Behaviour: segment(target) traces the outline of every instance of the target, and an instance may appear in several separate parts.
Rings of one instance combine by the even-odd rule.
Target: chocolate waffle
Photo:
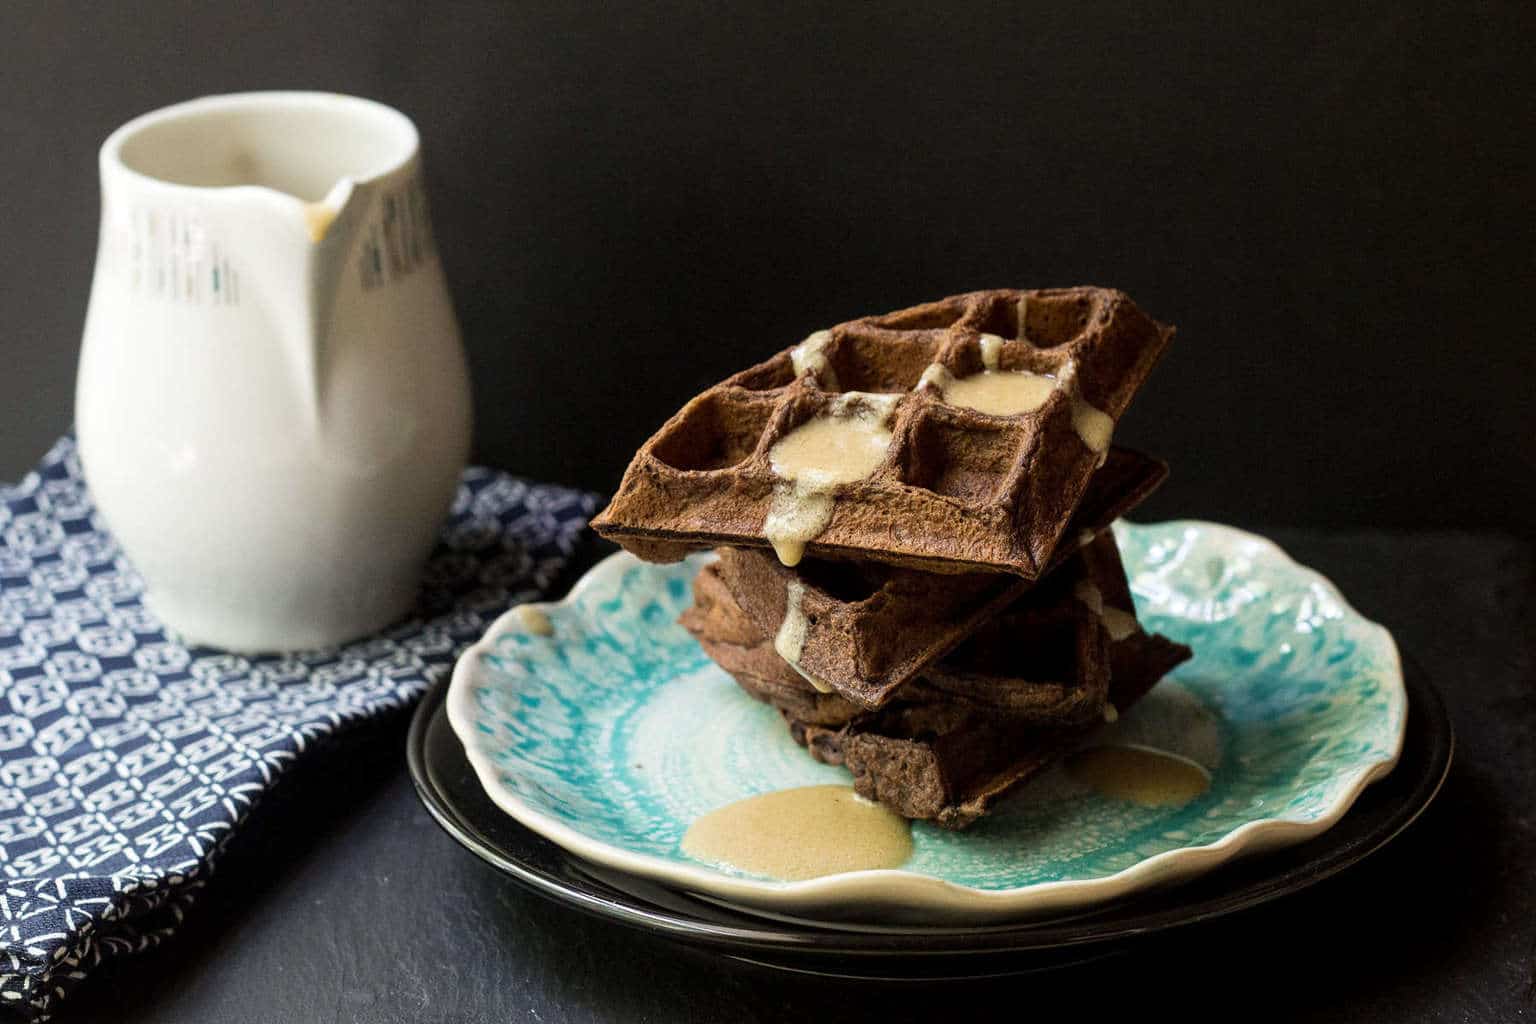
[[[983,633],[961,645],[944,661],[931,667],[899,688],[896,699],[905,704],[953,705],[998,714],[1020,722],[1060,725],[1099,720],[1104,714],[1111,655],[1106,634],[1092,609],[1070,597],[1043,607],[1024,599],[997,616]],[[710,656],[751,695],[773,705],[792,720],[820,726],[842,726],[867,710],[837,693],[819,691],[776,653],[771,639],[759,631],[726,586],[717,565],[709,565],[694,580],[695,603],[679,618]]]
[[[1031,580],[1042,574],[1108,445],[1113,427],[1174,333],[1144,314],[1120,291],[1088,288],[980,291],[832,327],[697,396],[638,451],[610,505],[592,522],[597,531],[649,561],[674,561],[690,550],[721,545],[775,548],[786,565],[803,555],[876,561],[934,572],[1006,572]],[[986,383],[985,373],[1037,387],[1038,406],[999,416],[957,403],[966,384]],[[801,467],[795,452],[816,443],[852,453],[834,472],[810,457]]]
[[[1105,534],[1086,546],[1050,577],[991,618],[957,648],[894,691],[893,700],[905,704],[950,704],[1038,724],[1061,725],[1101,718],[1113,665],[1130,650],[1122,642],[1138,631],[1133,604],[1113,537]],[[724,558],[701,571],[694,583],[695,603],[679,618],[711,656],[749,692],[808,725],[841,725],[868,710],[839,694],[819,691],[775,651],[772,639],[746,614],[723,572]]]
[[[840,728],[814,724],[784,713],[793,736],[819,760],[849,768],[858,794],[882,803],[906,817],[930,820],[944,828],[963,829],[988,812],[997,800],[1082,743],[1096,728],[1095,722],[1056,728],[1022,725],[1003,716],[955,704],[909,704],[899,700],[880,711],[856,718]],[[1188,647],[1139,630],[1112,644],[1114,673],[1109,683],[1110,704],[1121,712],[1141,698],[1166,673],[1190,656]]]
[[[808,676],[866,709],[880,707],[905,682],[962,641],[998,610],[1014,603],[1032,584],[1004,574],[933,574],[876,563],[809,559],[792,570],[762,549],[722,548],[719,570],[735,599],[767,637],[778,640],[778,654]],[[1145,499],[1166,477],[1167,465],[1150,457],[1116,447],[1092,480],[1067,535],[1051,559],[1052,567],[1066,560],[1086,542]]]
[[[772,642],[741,609],[725,585],[715,563],[698,572],[693,581],[694,602],[678,620],[697,639],[709,657],[736,680],[745,691],[795,719],[824,726],[843,726],[863,709],[837,694],[820,692],[775,653]]]
[[[1104,717],[1113,717],[1139,699],[1163,675],[1190,656],[1189,648],[1141,630],[1113,537],[1103,536],[1083,549],[1041,584],[989,621],[950,654],[899,688],[885,708],[871,712],[836,694],[819,692],[774,652],[772,643],[740,607],[716,564],[706,567],[695,580],[695,604],[681,618],[709,653],[748,693],[779,708],[794,737],[820,760],[849,767],[860,795],[881,801],[907,817],[930,819],[947,828],[964,828],[988,811],[992,803],[1078,744]]]

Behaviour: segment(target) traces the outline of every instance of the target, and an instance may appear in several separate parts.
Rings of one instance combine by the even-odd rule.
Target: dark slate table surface
[[[312,766],[265,806],[245,842],[234,846],[179,936],[154,953],[106,966],[60,1008],[59,1021],[252,1022],[755,1021],[951,1019],[994,1005],[1011,1007],[1010,1016],[1093,1019],[1118,1010],[1137,1021],[1161,1011],[1241,1020],[1505,1022],[1536,1019],[1536,597],[1531,543],[1496,534],[1271,531],[1295,556],[1331,576],[1360,610],[1387,625],[1445,695],[1458,731],[1456,763],[1434,807],[1387,848],[1334,880],[1220,923],[1146,941],[1122,958],[1048,974],[982,982],[913,985],[835,982],[731,965],[567,910],[527,893],[457,846],[419,806],[403,764],[404,718],[385,724],[357,746]]]

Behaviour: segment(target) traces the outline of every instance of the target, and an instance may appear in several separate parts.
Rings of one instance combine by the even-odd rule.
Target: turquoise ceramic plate
[[[1336,823],[1365,785],[1391,771],[1401,747],[1407,708],[1400,663],[1391,635],[1352,610],[1333,586],[1262,538],[1217,524],[1185,521],[1146,526],[1118,523],[1116,532],[1144,625],[1191,645],[1196,655],[1094,741],[1152,746],[1194,759],[1212,772],[1211,789],[1195,802],[1173,809],[1147,808],[1102,797],[1055,770],[1033,781],[998,813],[962,834],[916,824],[913,856],[901,869],[853,872],[789,884],[695,862],[679,849],[683,833],[699,815],[751,794],[848,778],[844,771],[816,763],[791,741],[776,712],[743,694],[674,620],[690,601],[690,579],[708,555],[672,565],[650,565],[620,553],[595,566],[561,603],[542,605],[553,633],[530,632],[524,614],[509,611],[457,663],[447,698],[447,716],[488,796],[522,824],[593,862],[766,911],[824,919],[984,920],[1072,910],[1193,876],[1238,855],[1301,841]]]

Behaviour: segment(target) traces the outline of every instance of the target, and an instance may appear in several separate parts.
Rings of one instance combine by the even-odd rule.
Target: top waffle
[[[693,399],[642,446],[594,528],[644,559],[670,562],[694,549],[719,545],[774,547],[786,564],[796,564],[803,552],[824,558],[861,558],[938,572],[1004,571],[1029,579],[1039,577],[1108,446],[1113,428],[1174,332],[1148,317],[1120,291],[1083,287],[1034,291],[998,290],[969,293],[897,312],[843,323],[728,379]],[[1025,403],[1000,406],[975,398],[973,384],[1028,384]]]

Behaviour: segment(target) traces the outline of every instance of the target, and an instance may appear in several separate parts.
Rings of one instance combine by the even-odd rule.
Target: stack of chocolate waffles
[[[820,761],[847,766],[858,792],[907,816],[961,829],[988,812],[1001,797],[1123,711],[1191,652],[1139,627],[1110,524],[1150,495],[1167,474],[1163,462],[1109,445],[1110,432],[1173,335],[1116,290],[989,290],[841,324],[730,378],[693,399],[640,449],[595,528],[645,560],[673,561],[693,550],[716,546],[719,558],[700,572],[683,623],[745,691],[779,709],[795,739]]]

